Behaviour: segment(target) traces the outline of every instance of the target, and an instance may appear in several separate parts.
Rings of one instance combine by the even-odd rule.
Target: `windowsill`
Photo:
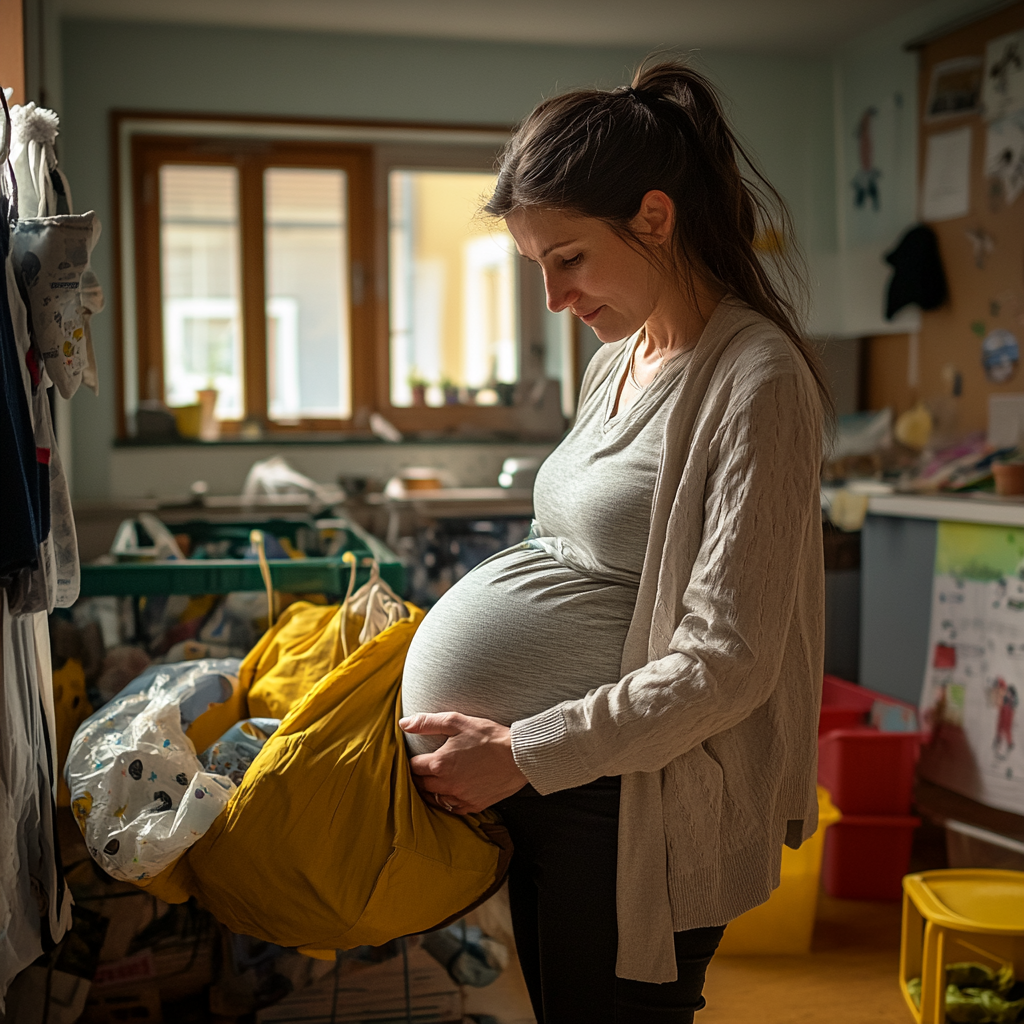
[[[114,439],[113,448],[196,448],[319,445],[327,446],[406,445],[489,445],[502,443],[519,445],[530,444],[554,444],[561,440],[565,433],[546,437],[518,435],[500,432],[464,434],[437,432],[422,432],[404,435],[401,442],[389,442],[370,433],[307,433],[267,434],[257,438],[226,437],[213,441],[185,438],[134,438]]]

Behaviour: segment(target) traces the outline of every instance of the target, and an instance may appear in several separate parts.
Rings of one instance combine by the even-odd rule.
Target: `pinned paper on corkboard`
[[[1002,185],[1003,199],[1008,205],[1013,203],[1024,189],[1024,111],[988,124],[986,129],[985,172],[987,176],[998,178]]]
[[[934,222],[966,216],[970,207],[970,176],[971,128],[966,126],[951,131],[931,134],[927,139],[924,180],[921,202],[921,214],[923,221]]]
[[[983,75],[983,62],[979,56],[967,56],[940,62],[933,67],[925,116],[926,120],[933,121],[976,113],[980,107]]]
[[[984,114],[987,120],[994,121],[1024,110],[1024,32],[1014,32],[992,39],[986,47],[983,93]]]

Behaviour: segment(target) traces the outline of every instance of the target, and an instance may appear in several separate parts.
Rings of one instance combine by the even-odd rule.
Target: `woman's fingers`
[[[420,776],[414,775],[413,781],[424,800],[435,806],[451,813],[470,813],[484,809],[480,807],[463,806],[463,802],[452,794],[443,792],[439,781],[436,777],[428,775]]]
[[[442,778],[432,771],[424,764],[417,764],[417,761],[427,760],[430,755],[422,755],[418,758],[413,758],[410,763],[413,773],[414,782],[417,788],[429,792],[440,792],[444,787]]]
[[[454,795],[453,790],[459,786],[458,781],[448,776],[440,776],[430,771],[426,763],[432,755],[420,755],[410,761],[413,772],[413,782],[423,798],[430,803],[454,813],[470,813],[483,810],[482,806],[471,805],[464,798]],[[421,762],[418,766],[417,761]]]
[[[457,804],[453,798],[449,798],[442,794],[435,794],[433,800],[441,808],[450,813],[459,813]]]
[[[423,735],[439,735],[451,737],[459,734],[463,729],[465,722],[465,716],[452,712],[447,712],[436,714],[430,714],[422,713],[400,719],[399,726],[405,732]]]
[[[452,713],[415,715],[401,721],[400,725],[405,731],[446,736],[444,743],[434,752],[409,759],[414,781],[424,798],[432,801],[434,794],[439,794],[461,814],[476,813],[519,791],[527,781],[513,758],[509,728],[489,720]]]

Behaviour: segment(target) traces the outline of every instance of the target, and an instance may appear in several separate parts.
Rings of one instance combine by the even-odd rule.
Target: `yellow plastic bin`
[[[728,925],[718,951],[718,955],[780,955],[807,954],[810,950],[815,917],[826,828],[840,820],[842,814],[834,805],[827,790],[817,786],[819,820],[818,830],[796,851],[785,846],[782,853],[780,886],[774,891],[768,901],[737,918]]]
[[[177,429],[180,436],[186,438],[199,439],[202,421],[202,407],[199,403],[185,406],[172,407],[171,411],[174,416]]]

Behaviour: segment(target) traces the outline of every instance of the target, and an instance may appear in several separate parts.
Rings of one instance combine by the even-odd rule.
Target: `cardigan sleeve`
[[[811,525],[820,515],[821,412],[813,387],[796,368],[759,385],[739,407],[728,410],[710,449],[700,546],[676,616],[677,624],[666,653],[614,683],[596,688],[583,698],[566,702],[512,725],[513,755],[528,781],[542,794],[585,784],[602,776],[659,770],[680,755],[743,720],[770,697],[778,680],[804,559],[823,557]],[[673,550],[670,525],[665,556]]]

